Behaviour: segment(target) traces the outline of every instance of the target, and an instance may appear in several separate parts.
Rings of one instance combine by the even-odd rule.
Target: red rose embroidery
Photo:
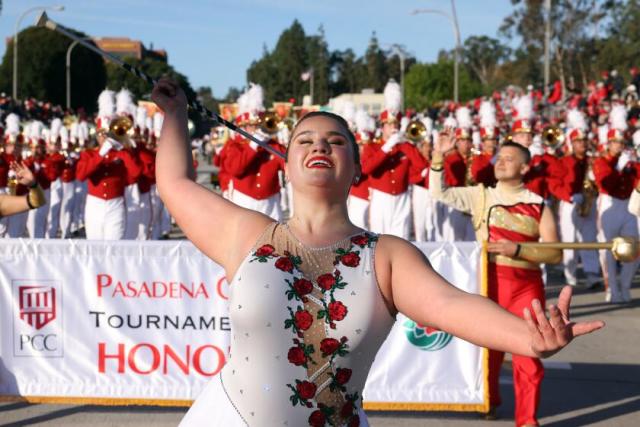
[[[291,259],[287,257],[279,257],[275,264],[275,267],[283,271],[285,271],[291,273],[293,270],[294,265]]]
[[[335,277],[331,274],[323,274],[317,278],[318,285],[323,289],[325,290],[329,290],[335,285],[336,281]]]
[[[341,262],[345,265],[349,267],[355,267],[359,265],[360,259],[359,255],[354,252],[350,252],[346,254],[341,256]]]
[[[367,236],[365,235],[359,235],[351,238],[351,242],[356,245],[363,247],[367,245],[368,245],[369,240]]]
[[[295,324],[298,329],[303,331],[309,329],[313,321],[313,317],[308,311],[304,310],[300,310],[295,313]]]
[[[323,355],[324,356],[333,354],[340,346],[340,342],[337,340],[333,338],[326,338],[321,341],[321,343],[320,348]]]
[[[313,382],[305,381],[301,381],[296,385],[296,389],[301,399],[307,400],[312,398],[316,395],[317,386]]]
[[[257,249],[255,256],[262,257],[270,256],[275,250],[275,249],[272,245],[266,244]]]
[[[315,410],[310,416],[308,420],[311,427],[322,427],[324,426],[326,422],[326,418],[324,414],[323,414],[321,410]]]
[[[304,279],[294,279],[293,287],[298,296],[302,297],[303,296],[308,294],[312,292],[313,287],[312,283],[308,280]]]
[[[342,418],[346,418],[350,417],[353,413],[354,409],[354,405],[351,401],[347,401],[342,407],[340,411],[340,415]]]
[[[335,301],[328,304],[329,314],[330,319],[334,321],[339,321],[344,319],[348,311],[347,307],[343,303],[339,301]]]
[[[348,425],[348,427],[359,427],[360,425],[360,420],[358,415],[354,415],[356,416],[352,417]]]
[[[304,365],[306,362],[306,356],[302,348],[296,347],[291,347],[288,352],[288,358],[289,362],[297,366]]]
[[[347,368],[338,368],[336,371],[335,378],[338,383],[338,384],[343,385],[347,383],[350,379],[352,374],[352,370]]]

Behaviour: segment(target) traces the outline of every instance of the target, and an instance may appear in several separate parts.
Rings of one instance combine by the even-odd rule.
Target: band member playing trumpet
[[[231,200],[237,205],[263,213],[278,221],[282,219],[279,172],[284,171],[284,161],[253,142],[238,136],[229,143],[223,159],[223,169],[229,173],[232,178]],[[263,103],[263,89],[260,85],[251,84],[250,88],[241,97],[238,101],[240,114],[236,119],[237,124],[251,134],[257,134],[260,139],[264,139],[277,131],[277,123],[274,116],[265,114]],[[269,145],[281,152],[285,152],[285,147],[269,137]]]
[[[403,134],[399,131],[401,115],[400,109],[402,96],[399,85],[394,81],[390,81],[386,86],[384,92],[386,109],[381,113],[379,118],[382,129],[382,139],[375,143],[365,144],[362,154],[362,173],[368,175],[370,182],[370,230],[379,233],[390,234],[407,239],[409,239],[411,215],[411,199],[409,190],[410,178],[427,173],[426,162],[415,146],[406,140]]]
[[[85,226],[87,239],[95,239],[118,240],[124,237],[126,222],[126,214],[124,196],[125,187],[128,183],[135,182],[141,173],[141,167],[129,151],[123,149],[123,145],[116,139],[117,127],[117,122],[114,116],[114,95],[112,91],[106,90],[99,96],[99,115],[97,122],[99,148],[82,152],[77,166],[76,175],[78,180],[88,180],[88,191],[85,210]]]
[[[550,209],[546,207],[542,198],[523,187],[523,177],[529,170],[530,152],[517,143],[507,142],[502,145],[496,157],[495,172],[498,181],[495,188],[487,188],[481,184],[473,187],[445,187],[443,180],[443,153],[453,149],[454,141],[448,133],[441,133],[438,141],[435,145],[430,174],[430,190],[434,197],[457,209],[472,215],[478,241],[488,241],[489,260],[488,273],[489,283],[488,296],[516,316],[523,316],[523,309],[536,300],[543,302],[545,297],[540,263],[557,263],[561,261],[561,251],[557,249],[534,249],[521,246],[519,242],[543,241],[550,242],[557,241],[555,220]],[[544,373],[540,359],[513,354],[513,370],[515,394],[515,418],[517,426],[538,426],[536,415],[540,393],[540,386]],[[489,350],[489,390],[491,409],[490,416],[501,402],[498,380],[504,352]]]

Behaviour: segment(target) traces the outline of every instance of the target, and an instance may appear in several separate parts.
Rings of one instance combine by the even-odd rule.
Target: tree
[[[196,91],[196,97],[199,102],[209,110],[214,112],[218,110],[218,101],[214,98],[213,93],[211,88],[207,86],[202,86],[204,87],[199,87]]]
[[[483,85],[489,91],[494,88],[494,82],[498,66],[510,57],[511,53],[511,49],[505,45],[501,44],[499,40],[485,36],[470,36],[465,40],[461,54],[464,62],[473,72]]]
[[[405,104],[407,108],[413,108],[417,110],[423,110],[429,106],[439,101],[452,99],[454,81],[452,69],[453,69],[453,62],[449,61],[441,61],[431,64],[422,64],[418,63],[412,66],[405,78],[405,85],[406,99]],[[481,95],[482,91],[481,85],[478,81],[473,79],[465,69],[461,69],[459,73],[459,91],[460,101],[463,102]]]
[[[307,38],[307,53],[309,66],[313,69],[314,89],[314,98],[313,102],[316,104],[324,104],[328,102],[329,96],[330,62],[330,56],[325,38],[324,28],[321,25],[318,30],[318,34]]]
[[[364,65],[362,60],[356,57],[355,53],[350,48],[343,51],[334,51],[331,55],[331,73],[333,77],[331,84],[331,91],[333,97],[342,93],[354,93],[362,89],[366,72]]]
[[[379,45],[375,31],[374,31],[369,42],[369,44],[364,56],[364,61],[367,73],[366,79],[367,87],[372,88],[377,92],[382,92],[388,80],[388,74],[386,64],[386,57]]]
[[[66,52],[72,41],[63,35],[47,29],[35,27],[29,27],[19,33],[18,69],[19,73],[18,84],[18,94],[21,99],[31,97],[61,105],[66,105],[66,75],[65,70]],[[82,107],[90,113],[97,109],[96,101],[100,91],[104,89],[106,76],[104,62],[100,56],[78,45],[73,51],[71,61],[72,95],[72,107]],[[0,69],[0,91],[11,92],[13,77],[13,41],[9,41]],[[85,38],[86,34],[71,30],[80,37]]]

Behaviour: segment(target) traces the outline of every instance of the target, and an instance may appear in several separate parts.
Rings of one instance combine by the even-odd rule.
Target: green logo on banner
[[[438,351],[445,347],[452,340],[453,336],[445,332],[433,328],[421,326],[408,318],[403,324],[404,331],[407,338],[413,345],[427,351]]]

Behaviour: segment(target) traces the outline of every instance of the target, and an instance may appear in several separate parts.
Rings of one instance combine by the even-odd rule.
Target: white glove
[[[583,203],[584,201],[584,197],[582,193],[576,193],[571,196],[571,202],[578,205]]]
[[[543,155],[545,152],[544,147],[539,143],[533,143],[529,148],[530,153],[532,157],[538,155]]]
[[[421,176],[422,178],[426,178],[427,177],[429,172],[428,168],[424,168],[421,172]]]
[[[620,172],[628,165],[631,160],[631,155],[628,151],[624,151],[620,156],[618,159],[617,166],[616,164],[616,169]]]
[[[265,134],[261,131],[259,130],[252,134],[252,136],[261,141],[267,142],[270,139],[268,135]],[[251,140],[249,140],[249,144],[252,149],[256,151],[257,151],[259,145],[255,142]]]
[[[103,157],[110,151],[114,148],[111,142],[113,140],[109,139],[105,141],[100,148],[99,153],[100,156]]]
[[[35,172],[39,172],[41,168],[41,167],[40,163],[36,162],[34,164],[34,170]]]
[[[388,139],[382,147],[382,151],[386,153],[390,152],[396,145],[402,141],[401,135],[400,132],[396,132]]]

